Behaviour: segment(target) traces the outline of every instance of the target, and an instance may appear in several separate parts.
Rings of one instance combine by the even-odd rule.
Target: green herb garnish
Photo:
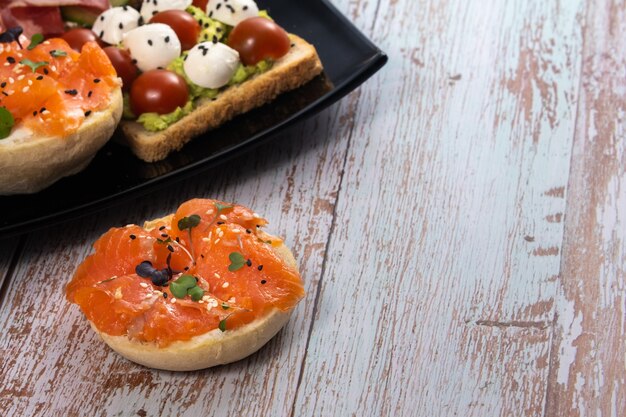
[[[190,296],[193,301],[199,301],[204,295],[204,290],[197,285],[197,279],[191,275],[185,274],[180,277],[169,285],[170,290],[175,297],[181,299],[188,295]]]
[[[26,65],[26,66],[30,67],[33,73],[40,67],[45,66],[50,64],[46,61],[35,62],[29,59],[24,59],[20,61],[20,64]]]
[[[192,232],[191,234],[192,229],[200,224],[201,218],[198,214],[194,214],[188,217],[184,217],[178,221],[178,227],[180,231],[188,230],[189,242],[191,250],[192,260],[195,266],[195,257],[194,248],[192,240]]]
[[[10,135],[15,122],[13,115],[3,106],[0,110],[0,139],[4,139]]]
[[[233,208],[233,206],[231,205],[227,205],[219,203],[215,202],[217,203],[214,203],[218,211],[218,214],[224,210],[231,208]]]
[[[234,313],[231,313],[219,322],[218,328],[223,332],[227,331],[226,330],[226,320]]]
[[[38,45],[43,42],[44,38],[42,34],[40,33],[36,33],[38,34],[34,34],[31,38],[29,46],[27,48],[28,50],[32,50]]]
[[[195,214],[188,217],[184,217],[178,221],[178,227],[180,231],[186,230],[187,229],[191,230],[194,227],[198,226],[201,220],[201,216]]]
[[[67,55],[66,51],[54,49],[56,50],[51,50],[50,53],[51,56],[56,58],[57,57],[63,57],[67,56]]]
[[[232,252],[229,256],[229,261],[230,259],[231,263],[228,268],[229,271],[234,272],[240,269],[246,264],[246,260],[242,254],[238,252]]]

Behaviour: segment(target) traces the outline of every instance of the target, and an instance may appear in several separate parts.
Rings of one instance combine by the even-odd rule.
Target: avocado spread
[[[143,124],[144,128],[149,131],[159,131],[165,129],[193,111],[195,105],[201,99],[215,99],[222,90],[234,85],[240,84],[255,75],[265,72],[271,68],[272,62],[268,60],[264,60],[252,66],[244,66],[241,62],[227,85],[221,89],[210,89],[201,87],[193,83],[186,75],[183,68],[184,59],[186,52],[168,65],[167,69],[176,73],[184,78],[187,83],[189,92],[189,100],[182,108],[180,107],[168,114],[144,113],[137,118],[138,122]],[[214,39],[220,41],[225,38],[232,28],[207,16],[201,9],[191,6],[186,9],[199,23],[202,29],[200,33],[198,42],[203,42]],[[128,108],[126,99],[124,117],[132,116]],[[264,10],[258,13],[263,17],[270,18]]]

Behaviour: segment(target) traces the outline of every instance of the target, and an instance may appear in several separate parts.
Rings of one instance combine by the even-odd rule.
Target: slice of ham
[[[110,6],[108,0],[0,0],[0,25],[3,30],[11,27],[22,26],[25,36],[29,37],[36,33],[40,33],[47,37],[59,35],[64,32],[64,25],[60,11],[60,6],[79,6],[89,8],[99,12],[108,9]]]

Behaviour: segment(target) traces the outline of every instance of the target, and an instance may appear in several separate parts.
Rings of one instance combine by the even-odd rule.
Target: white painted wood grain
[[[569,182],[562,278],[557,304],[556,331],[553,343],[548,416],[622,416],[626,414],[626,115],[626,7],[623,2],[607,1],[588,4],[583,57],[582,84],[573,153],[572,175]]]
[[[372,35],[391,56],[389,66],[363,89],[363,99],[376,107],[359,107],[341,189],[318,307],[294,415],[305,415],[313,409],[318,415],[433,416],[541,415],[545,404],[550,338],[563,229],[562,219],[573,137],[582,43],[580,14],[584,11],[583,2],[483,2],[473,1],[421,2],[381,2]],[[353,2],[344,1],[342,10],[352,10]]]

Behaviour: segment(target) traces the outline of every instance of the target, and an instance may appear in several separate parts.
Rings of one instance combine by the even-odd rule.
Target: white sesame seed
[[[6,62],[5,61],[4,66],[7,66],[12,65],[8,62]]]
[[[209,215],[207,214],[211,214],[213,213],[213,209],[212,208],[208,209],[205,213],[205,214]]]
[[[32,80],[28,80],[28,84],[29,86],[33,84]]]
[[[235,297],[231,297],[228,301],[228,303],[235,303],[236,301]]]
[[[215,240],[214,243],[215,244],[216,244],[221,240],[219,238]]]
[[[121,287],[117,287],[116,291],[115,289],[114,298],[117,299],[121,299],[122,297],[122,292]]]
[[[172,297],[170,300],[170,303],[174,304],[175,302],[176,304],[176,298]]]
[[[207,242],[211,241],[210,240],[208,237],[204,237],[203,239],[202,237],[202,241]]]
[[[221,278],[219,274],[218,273],[214,273],[215,278],[220,279]]]
[[[18,52],[17,55],[19,58],[23,57],[22,53]]]
[[[27,86],[23,88],[22,91],[24,93],[28,92],[28,91],[30,87],[28,86]]]
[[[17,80],[20,80],[24,79],[25,76],[23,75],[21,75],[17,77]]]
[[[239,229],[233,229],[232,232],[237,234],[241,232]]]
[[[40,113],[43,114],[47,114],[45,115],[50,114],[50,111],[48,111],[47,109],[42,112]]]
[[[51,67],[50,65],[51,70],[56,72],[57,70],[56,66],[52,65]]]
[[[253,217],[255,218],[259,218],[260,217],[259,214],[255,213],[253,213]]]
[[[229,287],[229,283],[228,282],[224,282],[222,285],[222,288],[226,288]]]
[[[220,230],[217,235],[218,235],[219,239],[220,238],[224,236],[224,232],[221,230]]]
[[[49,41],[45,41],[44,40],[43,45],[48,45],[51,43]]]
[[[204,303],[204,299],[203,301],[202,299],[197,302],[200,304]]]
[[[210,303],[208,303],[207,306],[207,310],[211,311],[210,310],[212,309],[213,305]]]
[[[227,217],[223,214],[222,214],[218,217],[222,220],[227,220]]]
[[[16,81],[11,77],[9,77],[9,80],[8,78],[10,84],[12,84]]]
[[[202,300],[205,301],[209,301],[211,297],[206,295],[202,297]]]
[[[143,288],[147,288],[148,286],[148,284],[143,282],[142,281],[139,285]]]

